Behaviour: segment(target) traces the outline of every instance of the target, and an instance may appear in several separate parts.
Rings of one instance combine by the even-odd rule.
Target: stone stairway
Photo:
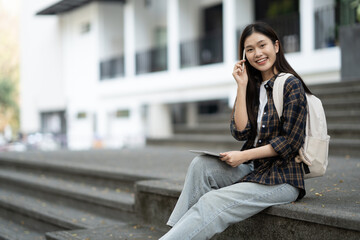
[[[360,156],[360,124],[360,81],[352,81],[350,82],[344,82],[310,86],[312,91],[322,100],[326,114],[328,126],[328,133],[331,137],[330,144],[330,154],[344,156]]]
[[[94,166],[54,160],[50,157],[48,162],[35,158],[25,159],[0,157],[0,239],[12,240],[19,239],[66,239],[76,239],[77,233],[66,234],[68,230],[91,229],[95,231],[100,228],[101,232],[97,239],[103,239],[104,229],[115,227],[123,229],[116,237],[122,236],[126,239],[138,239],[127,234],[134,228],[142,229],[141,233],[155,238],[164,232],[149,226],[143,226],[141,220],[136,216],[135,209],[134,182],[149,178],[122,172],[113,171],[108,168],[101,169],[98,165]],[[24,153],[31,155],[36,156],[36,153]],[[101,160],[101,155],[95,158]]]
[[[194,156],[187,148],[161,147],[148,147],[143,149],[103,150],[91,151],[64,151],[48,152],[0,153],[0,239],[11,240],[104,240],[124,239],[133,240],[159,239],[168,229],[165,225],[181,191],[187,168]],[[243,222],[231,226],[224,233],[215,235],[214,240],[263,239],[360,239],[359,186],[358,170],[360,166],[358,159],[335,158],[331,157],[327,174],[324,178],[306,180],[307,196],[299,202],[272,207]]]
[[[309,86],[313,93],[321,99],[326,113],[328,128],[328,133],[331,137],[330,144],[330,154],[342,156],[360,156],[360,81],[344,82],[325,84],[311,85]],[[200,115],[198,126],[190,127],[183,125],[175,125],[173,138],[153,139],[148,139],[147,142],[149,145],[176,146],[182,146],[190,148],[204,148],[208,150],[233,150],[241,148],[242,143],[234,140],[230,134],[229,125],[229,121],[231,113],[231,109],[227,109],[221,113],[208,115]]]

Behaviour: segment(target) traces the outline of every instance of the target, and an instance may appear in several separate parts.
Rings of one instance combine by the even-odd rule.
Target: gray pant
[[[252,171],[252,166],[243,164],[236,168],[233,168],[216,158],[208,156],[197,156],[192,162],[189,167],[182,192],[167,224],[174,227],[170,231],[161,238],[162,240],[209,239],[215,234],[223,231],[230,225],[234,223],[239,222],[256,214],[268,207],[281,204],[289,203],[296,200],[299,193],[298,189],[288,184],[273,185],[273,186],[247,182],[235,183],[241,178]]]

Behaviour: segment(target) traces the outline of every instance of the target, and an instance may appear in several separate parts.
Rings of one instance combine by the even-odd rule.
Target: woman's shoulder
[[[287,84],[297,84],[301,83],[300,79],[292,74],[290,73],[288,73],[288,76],[285,82]]]
[[[303,89],[302,83],[300,79],[295,76],[291,74],[290,74],[288,78],[286,80],[284,85],[286,90],[289,91],[296,89]]]

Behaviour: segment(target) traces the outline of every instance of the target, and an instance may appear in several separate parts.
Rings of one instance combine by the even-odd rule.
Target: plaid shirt
[[[300,189],[300,193],[298,199],[302,198],[305,194],[304,178],[300,163],[295,163],[295,158],[300,148],[304,143],[307,106],[305,94],[301,81],[293,76],[289,77],[286,81],[284,87],[284,101],[283,116],[280,121],[273,102],[272,93],[273,86],[277,75],[275,75],[265,86],[268,100],[262,118],[261,126],[256,147],[258,147],[270,144],[279,156],[268,158],[253,160],[254,164],[254,171],[240,180],[240,182],[253,182],[270,185],[287,183]],[[243,146],[242,150],[250,149],[254,147],[255,136],[251,136],[250,131],[250,122],[243,131],[238,131],[235,125],[234,116],[231,122],[231,132],[234,138],[240,141],[246,141]],[[258,109],[258,105],[255,109],[257,115]],[[260,90],[260,82],[257,89]]]

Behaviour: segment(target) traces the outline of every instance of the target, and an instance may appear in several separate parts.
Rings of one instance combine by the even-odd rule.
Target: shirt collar
[[[269,86],[266,88],[271,88],[272,90],[275,81],[279,74],[280,73],[276,74],[268,81],[266,85]]]

